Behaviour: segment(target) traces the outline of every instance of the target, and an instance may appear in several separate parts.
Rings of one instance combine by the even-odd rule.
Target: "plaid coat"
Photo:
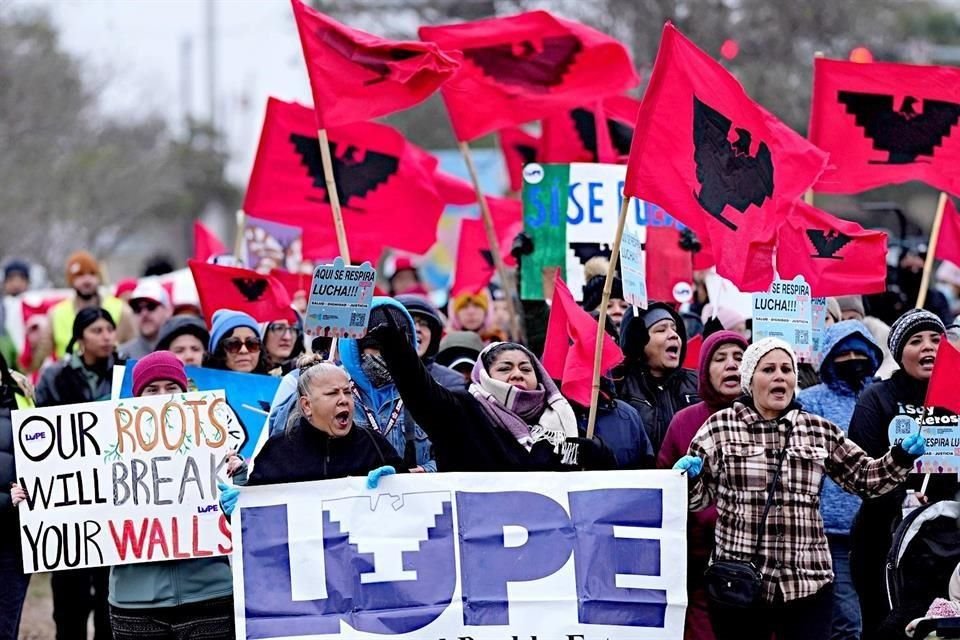
[[[875,497],[893,489],[904,480],[911,468],[913,457],[897,446],[880,458],[873,459],[846,437],[840,428],[823,418],[794,408],[778,419],[766,420],[750,405],[739,402],[711,416],[693,438],[688,453],[703,459],[702,472],[690,483],[690,510],[699,511],[715,501],[719,515],[716,530],[716,557],[728,560],[754,561],[763,575],[765,601],[772,602],[778,589],[785,602],[812,595],[833,580],[830,554],[819,509],[822,484],[825,474],[846,490],[867,497]],[[790,434],[780,480],[774,489],[774,498],[762,535],[758,553],[754,557],[761,518],[778,460],[790,423],[794,428]]]

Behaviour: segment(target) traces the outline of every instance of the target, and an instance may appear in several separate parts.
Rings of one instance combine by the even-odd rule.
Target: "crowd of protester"
[[[564,396],[541,362],[537,345],[512,336],[502,290],[496,287],[454,296],[440,309],[423,288],[411,263],[400,261],[384,288],[392,295],[375,297],[365,337],[338,340],[332,359],[330,339],[306,340],[301,313],[261,323],[241,310],[217,309],[208,326],[195,302],[180,303],[153,277],[108,290],[97,259],[80,251],[67,259],[65,274],[71,295],[24,323],[26,353],[17,353],[9,339],[0,343],[0,639],[16,637],[29,579],[21,568],[17,510],[25,495],[14,470],[11,410],[109,399],[114,365],[133,358],[133,395],[155,395],[188,390],[184,365],[283,377],[268,420],[269,436],[250,462],[233,453],[227,465],[235,486],[222,486],[221,505],[229,514],[242,487],[363,475],[372,483],[390,473],[679,469],[690,479],[686,638],[832,638],[903,638],[903,628],[890,628],[884,586],[886,556],[908,487],[920,492],[920,475],[907,475],[924,449],[923,438],[912,437],[895,446],[888,440],[887,425],[907,407],[921,408],[940,340],[951,337],[953,289],[927,298],[931,310],[912,310],[915,261],[904,255],[900,287],[880,296],[830,299],[822,348],[812,362],[799,362],[790,344],[770,338],[751,342],[750,321],[700,294],[685,307],[654,301],[644,310],[626,305],[619,280],[614,285],[605,329],[618,343],[625,359],[602,377],[595,432],[587,437],[588,405]],[[62,571],[52,573],[53,613],[58,640],[84,638],[91,615],[97,638],[233,638],[231,573],[225,557]],[[757,601],[734,609],[712,596],[707,569],[720,560],[752,561],[763,577]],[[13,300],[30,291],[30,265],[18,260],[6,263],[3,294]],[[953,500],[957,490],[956,474],[932,474],[922,501]],[[593,269],[581,294],[586,312],[599,311],[605,269]],[[703,336],[696,370],[683,367],[694,333]],[[529,315],[525,335],[543,335],[539,315]]]

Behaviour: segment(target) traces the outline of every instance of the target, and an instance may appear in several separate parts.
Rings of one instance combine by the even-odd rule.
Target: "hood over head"
[[[732,401],[715,389],[711,384],[709,370],[712,357],[721,347],[732,344],[739,346],[745,351],[749,346],[747,341],[737,332],[723,330],[714,333],[707,337],[702,345],[698,367],[698,393],[710,408],[722,408],[731,405]]]

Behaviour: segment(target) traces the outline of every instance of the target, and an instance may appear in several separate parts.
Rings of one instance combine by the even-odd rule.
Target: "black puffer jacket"
[[[430,325],[431,337],[430,344],[422,360],[432,377],[445,388],[455,391],[465,389],[467,385],[462,375],[451,369],[436,362],[436,358],[443,332],[443,323],[438,311],[427,299],[418,295],[407,294],[395,296],[395,299],[402,304],[415,320],[419,318],[425,320]]]
[[[654,456],[658,453],[668,427],[675,413],[684,408],[700,401],[698,393],[698,379],[695,371],[679,367],[662,378],[653,377],[647,365],[643,350],[649,341],[649,334],[644,322],[644,315],[654,310],[661,309],[668,311],[673,318],[681,341],[679,358],[682,363],[686,354],[687,338],[685,327],[681,317],[665,303],[653,302],[635,318],[632,307],[628,309],[621,324],[621,346],[626,359],[615,373],[618,396],[638,410],[654,450]]]

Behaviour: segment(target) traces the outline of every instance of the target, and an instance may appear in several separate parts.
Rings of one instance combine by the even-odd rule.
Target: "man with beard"
[[[126,341],[133,337],[133,323],[129,312],[121,300],[115,297],[102,295],[99,290],[101,283],[100,267],[96,259],[87,251],[77,251],[70,255],[66,263],[66,283],[75,291],[73,295],[53,306],[47,314],[52,328],[56,357],[62,358],[72,337],[73,321],[79,311],[85,308],[101,307],[107,311],[117,325],[117,341]]]

